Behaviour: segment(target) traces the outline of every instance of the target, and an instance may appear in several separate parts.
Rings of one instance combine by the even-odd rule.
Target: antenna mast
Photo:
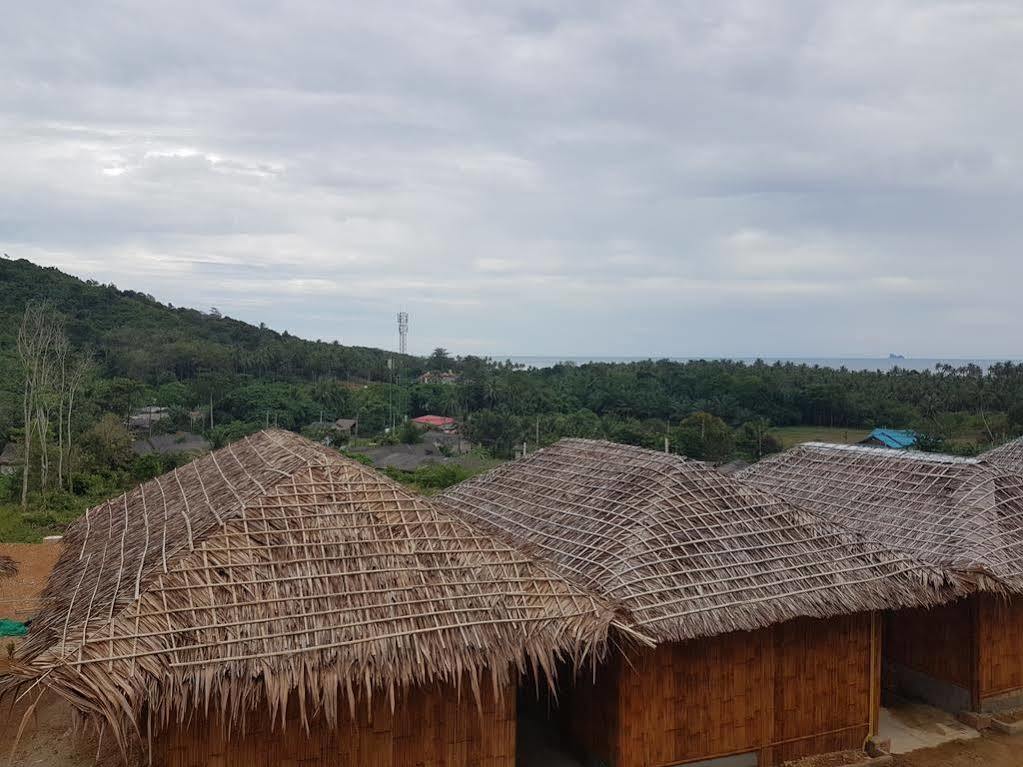
[[[397,315],[399,338],[399,353],[403,355],[407,354],[407,340],[409,316],[407,312],[401,311]]]

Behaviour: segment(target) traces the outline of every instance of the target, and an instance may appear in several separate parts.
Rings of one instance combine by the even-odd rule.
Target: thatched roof
[[[68,530],[61,555],[43,595],[44,607],[29,633],[18,675],[67,696],[81,711],[124,736],[144,709],[157,721],[210,706],[235,722],[256,705],[282,716],[289,696],[297,692],[303,713],[319,712],[333,723],[340,708],[372,694],[395,695],[397,687],[439,680],[471,684],[474,694],[485,670],[498,685],[517,667],[549,674],[562,653],[581,659],[601,652],[615,614],[609,603],[572,586],[543,565],[360,464],[289,432],[268,430],[210,454],[89,511]]]
[[[439,497],[469,521],[479,523],[551,561],[576,582],[624,602],[639,628],[661,640],[679,640],[737,630],[750,630],[800,616],[825,616],[898,606],[935,603],[960,588],[941,573],[889,551],[819,517],[723,475],[706,465],[659,452],[605,442],[569,439],[449,489]]]
[[[7,578],[16,576],[19,572],[17,562],[9,556],[0,555],[0,578]]]
[[[1023,436],[979,455],[980,459],[1008,472],[1023,473]]]
[[[941,568],[970,576],[981,588],[1023,590],[1023,480],[977,460],[927,453],[893,451],[889,449],[808,443],[764,460],[739,474],[741,479],[848,525],[886,546],[911,554]]]

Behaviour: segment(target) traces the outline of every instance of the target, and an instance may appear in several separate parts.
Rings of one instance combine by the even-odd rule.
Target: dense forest
[[[164,305],[148,295],[86,281],[22,260],[0,259],[0,442],[24,447],[27,422],[33,422],[41,465],[30,461],[28,478],[0,476],[0,505],[18,505],[18,519],[0,517],[0,540],[18,536],[27,519],[32,530],[55,529],[93,502],[173,466],[176,456],[133,456],[126,424],[131,413],[144,406],[168,407],[169,417],[154,427],[156,432],[196,431],[216,447],[272,423],[322,439],[326,425],[338,418],[358,419],[358,443],[417,439],[405,420],[428,413],[455,416],[467,437],[498,459],[510,457],[525,443],[529,450],[567,435],[600,438],[664,449],[715,462],[739,456],[752,460],[782,447],[778,436],[783,427],[864,428],[883,426],[910,428],[922,434],[921,447],[970,454],[1023,431],[1023,365],[999,363],[985,371],[975,366],[943,367],[930,371],[863,372],[798,365],[718,361],[569,364],[531,370],[478,357],[453,357],[440,348],[427,358],[298,338],[207,311]],[[25,405],[26,359],[17,342],[29,310],[47,316],[59,335],[61,389],[55,383],[27,418]],[[71,408],[68,370],[80,370]],[[419,381],[429,372],[451,372],[444,380]]]

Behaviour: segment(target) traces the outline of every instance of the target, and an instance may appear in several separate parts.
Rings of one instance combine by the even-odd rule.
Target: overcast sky
[[[225,314],[309,337],[388,347],[396,345],[395,311],[411,313],[410,350],[421,353],[440,345],[462,354],[791,355],[1023,356],[1023,196],[1023,2],[871,0],[469,3],[451,2],[248,2],[50,3],[4,3],[0,47],[0,250],[198,309],[218,306]]]

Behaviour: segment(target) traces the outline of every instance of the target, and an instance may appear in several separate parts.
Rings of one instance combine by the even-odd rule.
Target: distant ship
[[[889,360],[904,360],[907,358],[903,355],[894,353],[890,353],[888,356]]]

